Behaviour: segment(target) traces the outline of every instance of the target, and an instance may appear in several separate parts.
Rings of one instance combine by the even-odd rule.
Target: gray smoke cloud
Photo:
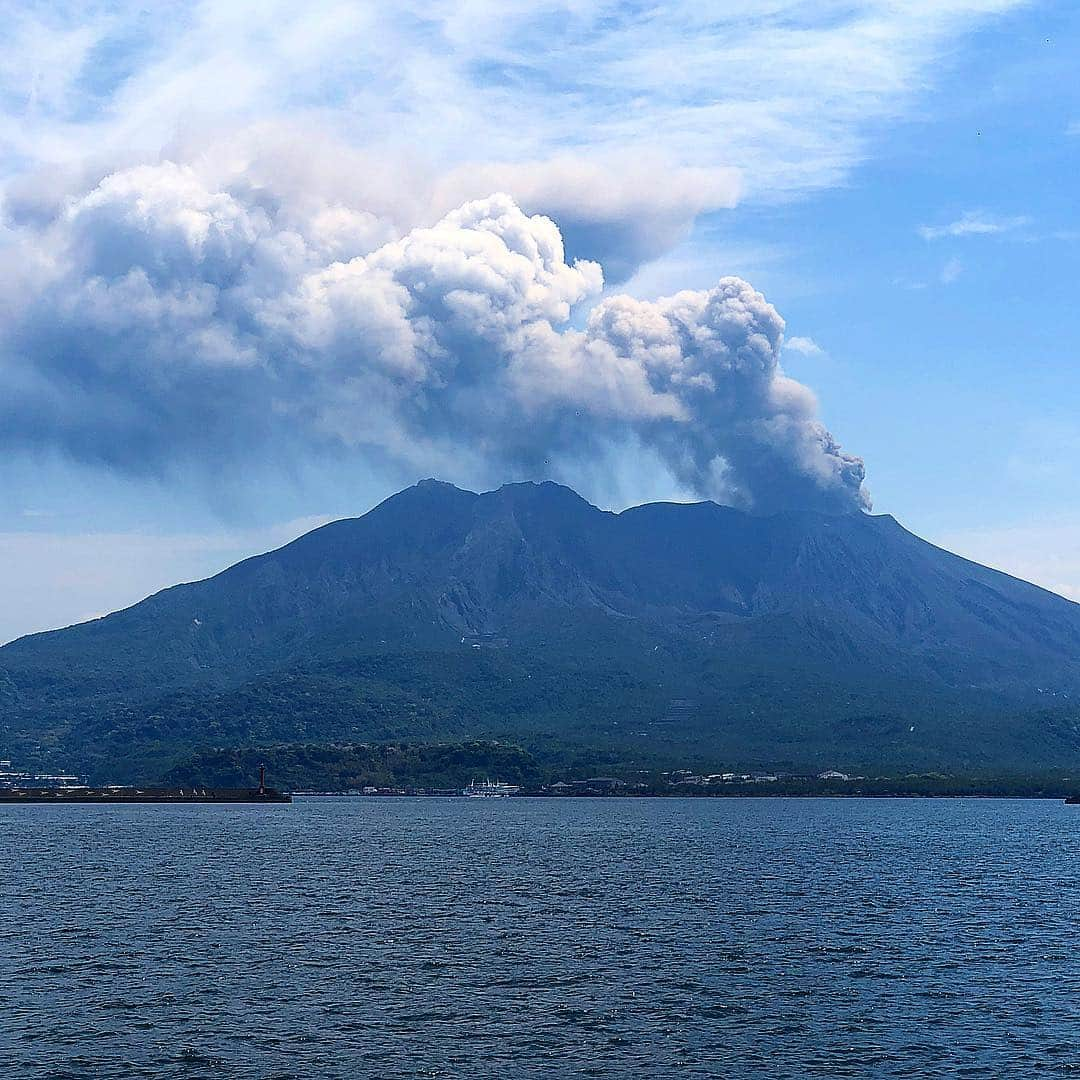
[[[633,443],[658,458],[677,483],[703,497],[764,512],[790,507],[853,510],[868,506],[862,460],[845,453],[819,419],[812,391],[783,374],[779,361],[785,323],[763,296],[739,278],[722,278],[715,287],[651,301],[604,295],[601,266],[588,260],[567,261],[559,227],[547,217],[527,214],[505,193],[466,202],[433,225],[400,232],[382,215],[335,204],[292,204],[265,188],[212,184],[191,167],[166,163],[117,171],[63,204],[61,212],[24,220],[7,238],[0,312],[0,442],[9,447],[57,448],[76,459],[134,472],[166,472],[179,462],[225,471],[262,454],[353,453],[375,468],[463,479],[561,475],[617,446]]]

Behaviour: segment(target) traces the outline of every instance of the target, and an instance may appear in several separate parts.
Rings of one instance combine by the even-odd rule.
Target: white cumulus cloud
[[[810,337],[802,336],[793,336],[787,338],[784,343],[784,349],[804,356],[815,357],[824,356],[824,351],[821,346]]]
[[[176,462],[196,462],[209,472],[238,466],[255,448],[302,454],[355,453],[377,467],[497,481],[508,475],[564,475],[588,457],[630,439],[652,452],[680,484],[702,495],[761,510],[797,505],[849,510],[866,504],[861,460],[844,453],[818,419],[814,395],[779,368],[784,322],[763,296],[740,278],[722,278],[714,288],[648,301],[617,294],[600,299],[604,275],[595,261],[567,259],[559,227],[548,217],[525,213],[508,194],[466,202],[437,221],[385,241],[386,221],[293,201],[267,189],[217,184],[190,166],[166,163],[115,172],[68,202],[55,218],[22,226],[19,246],[38,255],[22,272],[22,305],[5,330],[0,368],[2,438],[9,446],[60,448],[73,458],[131,471],[167,472]]]

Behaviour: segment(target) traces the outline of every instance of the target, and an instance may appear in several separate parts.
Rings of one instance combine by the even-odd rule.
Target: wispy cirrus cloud
[[[940,280],[943,285],[949,285],[955,283],[959,278],[963,272],[963,263],[957,258],[951,258],[943,265],[940,275]]]
[[[1022,229],[1031,223],[1031,218],[1023,215],[1013,216],[997,216],[976,210],[963,213],[959,218],[941,225],[920,225],[916,231],[924,240],[931,241],[946,238],[959,238],[997,235]]]
[[[169,159],[194,165],[210,155],[242,172],[253,159],[273,157],[274,171],[303,173],[309,195],[378,213],[380,202],[399,231],[430,223],[464,200],[506,189],[525,209],[561,220],[575,254],[608,260],[608,279],[620,277],[679,241],[698,214],[731,206],[739,198],[780,199],[838,184],[865,158],[873,131],[913,107],[960,36],[1024,0],[930,0],[901,5],[878,0],[751,0],[704,6],[683,0],[655,7],[598,0],[353,3],[319,0],[303,5],[277,0],[152,5],[94,0],[85,5],[31,2],[10,13],[0,71],[0,172],[27,177],[21,205],[60,200],[118,167]],[[320,139],[335,150],[308,152]]]

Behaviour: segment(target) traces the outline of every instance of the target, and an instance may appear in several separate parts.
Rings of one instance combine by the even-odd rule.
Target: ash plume
[[[713,288],[649,301],[603,294],[602,267],[587,259],[568,262],[556,222],[524,211],[504,193],[465,203],[432,225],[398,233],[383,216],[332,205],[294,205],[263,190],[212,184],[190,167],[166,163],[121,170],[67,201],[60,213],[22,222],[6,234],[0,314],[0,440],[6,447],[58,449],[78,460],[132,472],[167,472],[179,462],[225,472],[266,454],[351,454],[377,470],[486,482],[529,476],[572,476],[576,466],[621,445],[635,444],[661,461],[675,483],[703,497],[763,512],[796,507],[843,511],[868,507],[862,460],[844,452],[818,418],[813,392],[784,374],[778,361],[785,323],[763,296],[739,278],[722,277]]]

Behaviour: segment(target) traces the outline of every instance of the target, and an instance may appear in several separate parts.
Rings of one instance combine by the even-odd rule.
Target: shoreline
[[[855,799],[882,800],[886,799],[933,800],[981,799],[1043,801],[1059,802],[1068,799],[1068,793],[1056,794],[1045,793],[1025,794],[981,792],[931,793],[904,792],[888,793],[783,792],[721,793],[698,794],[688,793],[648,793],[557,795],[541,792],[528,792],[504,797],[515,800],[538,799],[557,801],[660,800],[683,799],[702,801],[720,799],[736,800],[785,799]],[[464,795],[441,792],[390,792],[373,794],[327,791],[298,791],[292,793],[294,799],[346,798],[351,799],[466,799]]]

